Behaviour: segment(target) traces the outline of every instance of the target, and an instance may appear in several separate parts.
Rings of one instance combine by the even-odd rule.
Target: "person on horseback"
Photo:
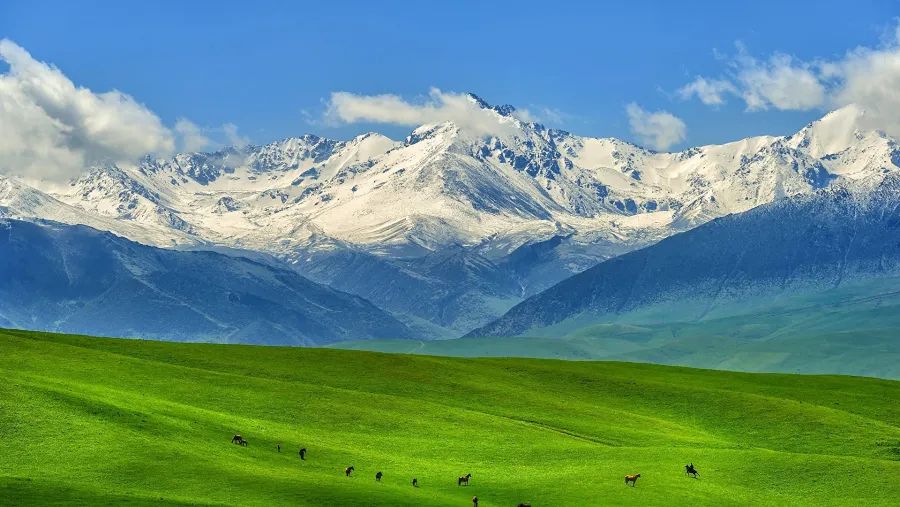
[[[692,475],[696,478],[699,474],[696,470],[693,463],[688,464],[690,465],[685,465],[686,474],[688,475]]]

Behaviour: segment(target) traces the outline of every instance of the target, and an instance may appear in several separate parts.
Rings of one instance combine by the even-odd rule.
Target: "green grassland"
[[[165,343],[0,330],[0,506],[116,505],[379,506],[470,506],[473,494],[481,498],[480,507],[621,505],[662,506],[808,505],[812,506],[897,505],[900,487],[900,383],[869,378],[738,373],[632,363],[420,356],[340,350]],[[682,465],[693,461],[702,475],[697,480],[684,475]],[[624,486],[624,474],[642,474],[635,488]],[[229,443],[237,431],[249,440],[248,448]],[[472,473],[471,486],[456,486],[457,476]],[[342,470],[352,464],[357,472],[348,480]],[[301,461],[295,451],[307,447],[307,461]],[[373,477],[378,470],[385,474],[380,484]],[[422,487],[412,488],[411,477],[417,477]],[[634,329],[619,329],[622,338]]]

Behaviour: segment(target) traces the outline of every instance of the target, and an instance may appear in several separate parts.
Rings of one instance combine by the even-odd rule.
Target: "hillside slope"
[[[722,218],[642,249],[599,264],[521,303],[492,324],[472,332],[471,336],[512,336],[516,335],[561,336],[587,325],[608,322],[643,324],[696,321],[750,313],[754,308],[790,305],[792,299],[822,295],[859,283],[900,277],[900,175],[893,173],[878,181],[861,182],[858,187],[832,187],[813,194],[779,201],[743,213]]]
[[[336,350],[165,343],[0,331],[0,429],[5,448],[0,455],[0,502],[4,505],[70,506],[83,504],[294,506],[468,506],[476,494],[482,507],[617,505],[803,506],[896,505],[900,467],[900,383],[862,378],[743,374],[634,364],[505,359],[467,359],[387,355]],[[697,480],[684,475],[682,465],[693,461],[702,475]],[[624,474],[642,474],[635,488],[623,486]],[[248,448],[228,443],[237,431],[249,440]],[[457,476],[472,473],[471,486],[457,487]],[[309,451],[304,462],[296,454],[301,445]],[[357,471],[347,479],[343,468],[353,465]],[[385,474],[380,484],[373,479],[378,470]],[[417,476],[420,488],[409,484]]]
[[[180,341],[206,341],[261,344],[314,345],[346,339],[411,337],[409,328],[363,299],[308,281],[290,269],[210,252],[183,252],[146,246],[87,227],[0,218],[0,326]]]

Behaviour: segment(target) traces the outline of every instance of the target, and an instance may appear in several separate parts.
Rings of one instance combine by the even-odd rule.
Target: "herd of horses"
[[[625,486],[631,483],[632,487],[636,487],[637,479],[641,478],[641,474],[625,475]],[[685,474],[698,478],[699,474],[696,469],[692,462],[684,466],[685,470]],[[232,444],[238,444],[242,446],[248,446],[248,441],[239,434],[235,434],[232,439]],[[468,486],[471,478],[473,474],[469,473],[458,478],[458,486]],[[355,466],[350,466],[345,469],[345,474],[349,479],[355,470]],[[306,448],[301,448],[298,453],[301,459],[305,460]],[[378,471],[375,476],[376,482],[381,482],[383,475],[382,471]],[[478,497],[472,496],[473,507],[478,507]],[[412,487],[419,487],[417,478],[412,478]],[[517,507],[531,507],[530,504],[519,503]],[[280,444],[276,444],[277,451],[280,452],[281,448]]]

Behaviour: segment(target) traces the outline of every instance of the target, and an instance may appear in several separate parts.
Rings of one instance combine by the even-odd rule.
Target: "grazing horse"
[[[239,444],[243,441],[243,437],[239,434],[235,434],[233,437],[232,442],[234,444]]]
[[[473,507],[478,507],[478,498],[477,496],[473,496],[472,501],[473,503]]]
[[[690,465],[685,465],[685,473],[688,475],[692,475],[696,478],[699,474],[696,470],[693,463],[688,464]]]
[[[413,478],[412,481],[412,486],[414,487],[418,487],[418,483],[417,478]]]
[[[641,477],[640,473],[635,475],[626,475],[625,478],[625,482],[626,486],[630,481],[632,484],[635,488],[637,479]]]
[[[375,477],[377,482],[381,482],[380,481],[383,475],[381,471],[377,472]]]
[[[352,466],[345,469],[345,471],[346,477],[350,477],[352,472],[354,471],[354,467]]]
[[[301,458],[301,460],[305,460],[306,448],[301,448],[299,451],[299,455]]]
[[[458,486],[465,484],[467,487],[472,474],[470,473],[464,476],[458,478]]]

